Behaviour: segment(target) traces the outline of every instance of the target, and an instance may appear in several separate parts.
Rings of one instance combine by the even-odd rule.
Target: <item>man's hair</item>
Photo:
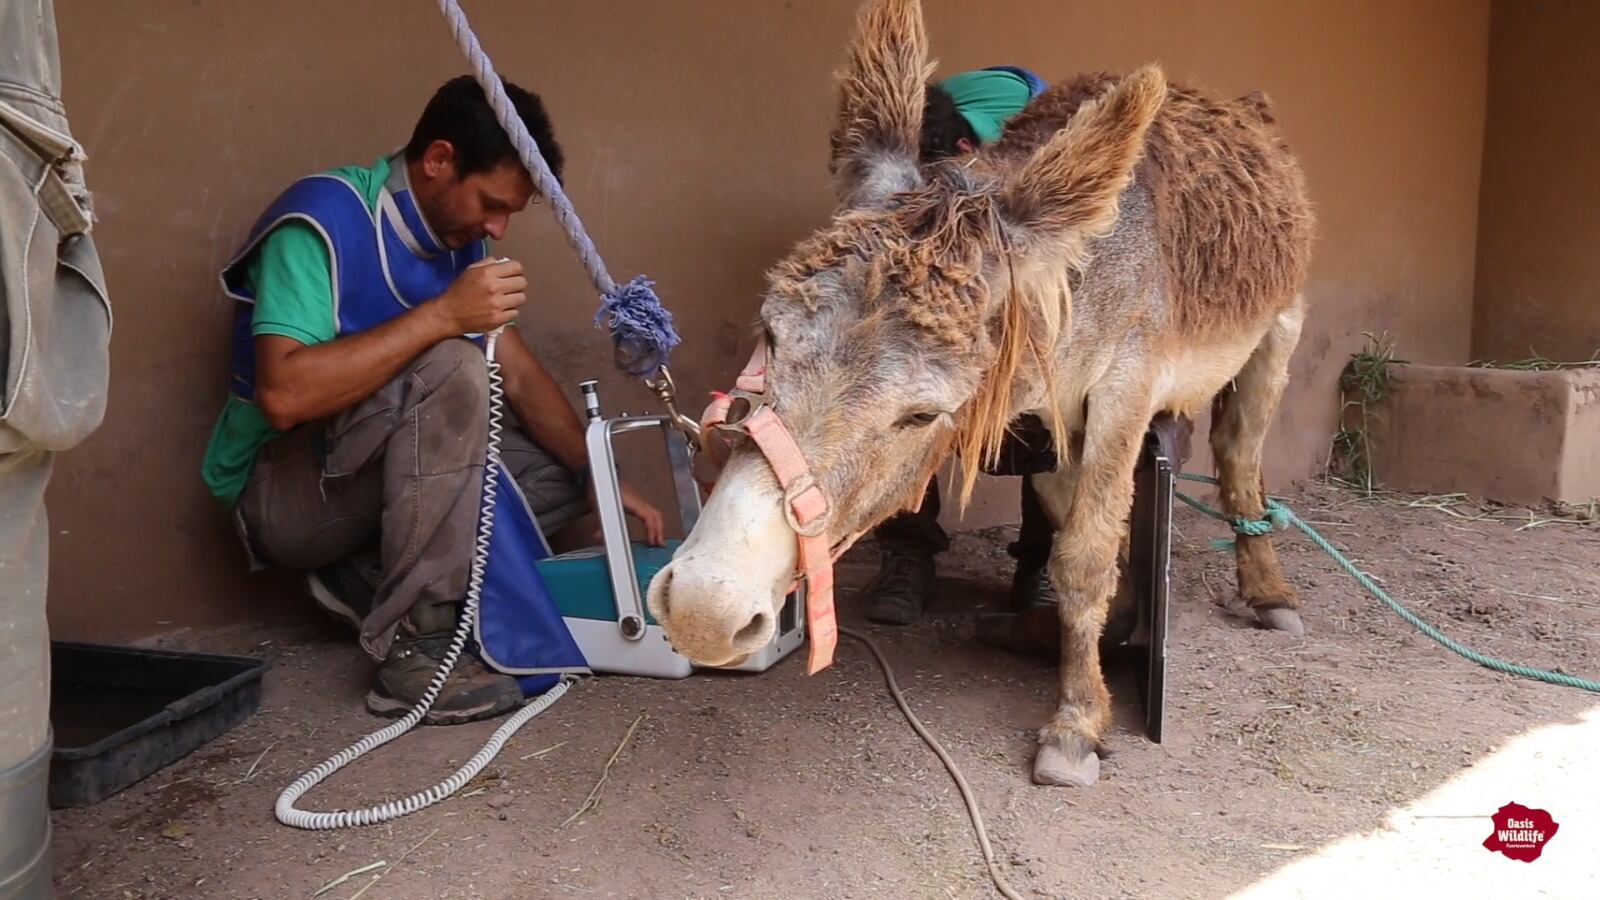
[[[920,142],[921,161],[925,163],[961,154],[959,140],[966,137],[975,148],[981,143],[974,129],[959,112],[955,101],[949,92],[939,86],[929,84],[927,88]]]
[[[416,162],[434,141],[446,141],[454,147],[456,172],[459,178],[490,170],[507,161],[521,163],[513,144],[496,117],[482,88],[471,75],[463,75],[446,82],[437,90],[424,109],[404,152],[407,162]],[[550,169],[559,182],[562,177],[564,158],[541,99],[537,95],[503,79],[503,87]]]

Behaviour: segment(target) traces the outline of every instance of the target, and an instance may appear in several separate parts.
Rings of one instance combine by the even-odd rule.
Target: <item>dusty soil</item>
[[[278,826],[271,811],[277,793],[300,773],[376,726],[360,706],[368,671],[347,635],[318,621],[301,627],[171,636],[163,644],[271,658],[263,709],[246,724],[96,808],[58,812],[54,861],[60,895],[102,898],[307,897],[342,874],[382,860],[389,863],[321,894],[334,898],[599,897],[994,897],[953,783],[894,708],[866,648],[845,638],[836,667],[808,679],[797,655],[763,676],[698,676],[678,683],[608,677],[586,681],[520,735],[464,795],[397,822],[359,830],[308,834]],[[960,535],[941,565],[941,592],[924,623],[900,630],[869,626],[853,613],[851,588],[871,577],[876,551],[863,545],[842,564],[844,623],[878,635],[911,701],[973,782],[1007,875],[1025,896],[1221,898],[1343,838],[1384,828],[1386,814],[1431,792],[1518,735],[1595,708],[1595,696],[1492,673],[1449,654],[1372,601],[1303,538],[1282,538],[1281,557],[1307,602],[1305,639],[1261,632],[1232,606],[1232,558],[1209,547],[1220,527],[1185,509],[1177,515],[1168,734],[1159,746],[1142,736],[1139,703],[1124,672],[1114,678],[1119,722],[1099,785],[1087,791],[1037,788],[1028,781],[1031,732],[1051,711],[1053,661],[1011,656],[973,641],[972,613],[1002,605],[1010,574],[1006,529]],[[1313,485],[1291,493],[1289,502],[1421,614],[1470,647],[1532,665],[1600,677],[1600,531],[1557,524],[1517,531],[1517,522],[1464,519]],[[492,724],[414,732],[312,794],[317,808],[364,804],[438,780],[478,748]],[[595,809],[568,825],[631,724],[642,716]],[[1486,815],[1515,797],[1481,796],[1481,808],[1450,811]],[[1570,823],[1560,837],[1592,849],[1595,837]],[[1473,866],[1524,866],[1478,849]]]

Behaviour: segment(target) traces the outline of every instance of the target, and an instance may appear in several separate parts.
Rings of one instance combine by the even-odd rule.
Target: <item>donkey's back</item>
[[[1235,330],[1259,322],[1292,303],[1304,280],[1311,253],[1314,220],[1302,170],[1277,129],[1267,98],[1258,92],[1227,101],[1170,83],[1166,100],[1147,133],[1145,155],[1137,171],[1136,184],[1149,193],[1153,204],[1156,234],[1167,271],[1168,297],[1177,329],[1192,336]],[[1102,73],[1082,76],[1050,88],[1013,119],[988,155],[1003,166],[1019,165],[1070,121],[1086,103],[1096,101],[1121,79]]]

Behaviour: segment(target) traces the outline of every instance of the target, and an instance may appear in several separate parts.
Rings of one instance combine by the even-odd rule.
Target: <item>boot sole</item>
[[[865,619],[880,624],[903,626],[914,624],[920,619],[927,603],[918,603],[910,598],[890,600],[878,598],[863,605],[862,614]]]
[[[516,708],[522,702],[520,696],[514,701],[508,697],[488,702],[476,707],[450,710],[433,707],[424,716],[422,722],[428,725],[456,725],[498,717]],[[365,699],[368,711],[375,716],[394,719],[403,717],[415,707],[415,702],[409,702],[380,693],[370,689]]]
[[[938,581],[935,575],[923,590],[906,593],[885,594],[877,592],[875,583],[862,593],[866,594],[860,608],[862,617],[873,623],[895,626],[907,626],[915,624],[923,618],[935,599],[935,594],[938,588]]]

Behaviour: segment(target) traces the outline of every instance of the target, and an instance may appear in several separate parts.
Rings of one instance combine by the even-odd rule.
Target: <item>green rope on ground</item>
[[[1297,528],[1328,555],[1369,593],[1381,601],[1404,620],[1446,648],[1468,660],[1495,671],[1592,692],[1600,693],[1600,682],[1499,660],[1463,646],[1442,633],[1414,614],[1391,597],[1318,532],[1285,505],[1269,497],[1265,499],[1268,515],[1262,519],[1248,522],[1253,526],[1262,522],[1282,522]],[[1190,506],[1211,517],[1234,526],[1240,533],[1253,534],[1258,532],[1240,530],[1237,523],[1247,521],[1230,516],[1178,491],[1175,496]],[[1218,484],[1217,479],[1207,476],[1186,473],[1176,476],[1184,480],[1214,485]]]

